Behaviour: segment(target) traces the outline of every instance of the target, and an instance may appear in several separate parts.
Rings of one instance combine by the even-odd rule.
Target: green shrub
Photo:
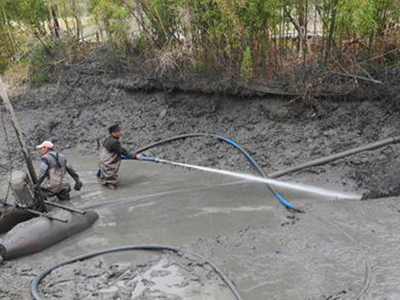
[[[243,56],[240,73],[242,78],[247,81],[250,80],[253,76],[253,71],[254,73],[253,66],[253,62],[252,58],[251,51],[250,47],[246,47],[245,52],[244,50]]]
[[[52,35],[63,39],[72,31],[76,42],[81,42],[85,35],[99,34],[101,42],[111,46],[112,52],[120,57],[128,59],[132,53],[147,59],[156,59],[164,49],[181,49],[182,54],[177,60],[175,56],[164,56],[164,62],[171,62],[188,65],[201,72],[232,71],[248,81],[257,74],[262,74],[269,78],[293,70],[296,66],[309,61],[323,62],[328,65],[340,60],[347,67],[358,59],[366,60],[381,55],[381,50],[393,40],[387,38],[388,34],[395,35],[399,30],[400,6],[397,0],[196,0],[14,0],[0,1],[0,23],[3,27],[0,31],[3,35],[0,44],[4,43],[9,54],[0,56],[7,63],[20,54],[32,49],[31,59],[32,65],[31,70],[32,78],[39,81],[48,80],[48,76],[53,70],[46,49],[43,45],[28,46],[30,41]],[[320,41],[313,46],[309,39],[304,39],[306,34]],[[52,48],[51,41],[45,40],[47,47]],[[71,56],[75,55],[73,47]],[[180,64],[177,69],[183,69]]]
[[[42,42],[45,44],[37,43],[33,48],[29,60],[29,66],[28,75],[30,79],[35,82],[46,82],[51,80],[54,69],[53,59],[48,51],[51,51],[55,44],[54,41],[48,40],[47,39]]]

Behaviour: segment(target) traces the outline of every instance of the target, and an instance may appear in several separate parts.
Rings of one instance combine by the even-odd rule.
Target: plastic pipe
[[[385,146],[390,144],[399,143],[400,141],[400,136],[389,138],[376,142],[372,143],[352,149],[335,154],[325,157],[308,162],[297,165],[290,168],[275,172],[268,175],[271,178],[277,178],[287,174],[291,173],[311,167],[325,164],[332,161],[354,154],[364,151],[371,150]]]

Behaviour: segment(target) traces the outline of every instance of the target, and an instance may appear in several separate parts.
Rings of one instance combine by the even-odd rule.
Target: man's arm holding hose
[[[122,159],[129,159],[140,160],[142,159],[142,155],[133,153],[134,154],[132,154],[127,151],[126,154],[123,154],[121,155]]]
[[[140,154],[132,153],[121,145],[119,141],[115,140],[111,140],[110,142],[112,142],[110,144],[106,144],[105,146],[108,151],[116,153],[121,156],[122,159],[133,159],[140,160],[141,156]]]

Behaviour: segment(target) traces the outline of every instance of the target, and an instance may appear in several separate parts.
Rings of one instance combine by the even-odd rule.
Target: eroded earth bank
[[[60,150],[68,154],[82,176],[84,187],[81,193],[75,193],[72,203],[82,208],[92,208],[99,211],[100,219],[91,229],[41,253],[18,260],[7,262],[0,266],[0,299],[30,299],[30,281],[46,267],[87,252],[129,244],[169,244],[196,252],[210,259],[220,267],[234,283],[244,299],[302,299],[306,300],[373,299],[392,300],[400,298],[398,283],[400,272],[398,223],[400,219],[399,186],[400,164],[399,145],[390,145],[285,176],[280,179],[366,196],[369,200],[342,200],[284,191],[287,198],[302,206],[305,213],[290,213],[280,207],[266,189],[258,184],[213,175],[139,162],[125,163],[122,170],[121,188],[114,192],[101,190],[95,179],[97,140],[105,137],[107,126],[118,121],[124,132],[123,143],[133,150],[155,141],[186,133],[215,133],[232,138],[251,153],[267,174],[305,162],[390,137],[398,136],[400,118],[393,100],[359,101],[323,99],[316,104],[314,109],[306,108],[302,102],[287,98],[225,95],[218,93],[187,92],[149,88],[146,79],[136,74],[125,74],[118,77],[93,73],[64,76],[59,82],[29,88],[8,80],[9,91],[29,148],[37,164],[38,155],[34,146],[50,138]],[[48,298],[75,299],[234,299],[217,275],[203,262],[195,262],[166,253],[158,255],[141,253],[106,259],[100,258],[59,269],[44,281],[42,291]],[[145,153],[169,160],[244,172],[253,171],[247,160],[234,149],[213,139],[193,138],[158,147]],[[4,124],[11,149],[9,154],[5,133],[1,132],[1,150],[2,185],[6,187],[11,156],[13,167],[21,167],[22,161],[8,117],[4,114]]]

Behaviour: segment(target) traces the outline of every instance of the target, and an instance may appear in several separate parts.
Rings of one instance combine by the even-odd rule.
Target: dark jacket
[[[113,136],[111,135],[107,137],[103,144],[103,147],[109,152],[118,154],[119,156],[124,155],[128,155],[128,150],[122,147],[121,144],[118,139],[117,139]]]

